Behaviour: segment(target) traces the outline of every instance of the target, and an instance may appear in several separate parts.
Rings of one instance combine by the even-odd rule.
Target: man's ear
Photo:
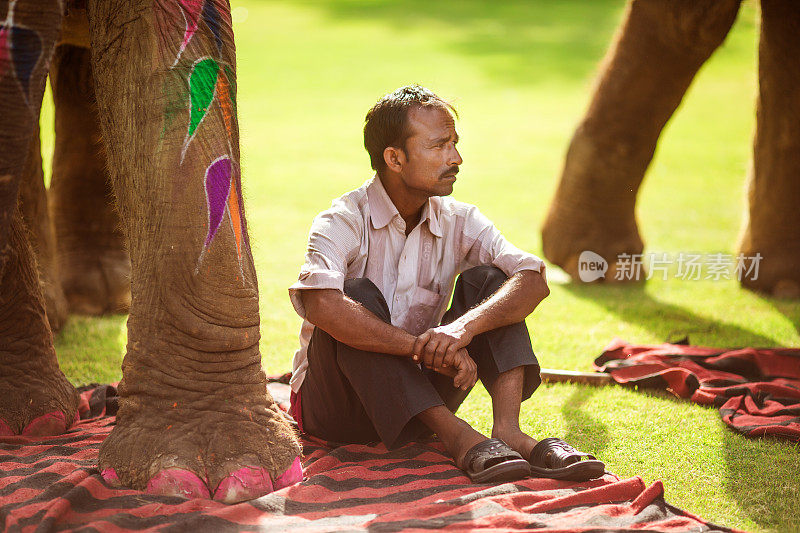
[[[394,172],[400,172],[406,161],[405,153],[401,148],[389,146],[385,148],[383,155],[385,163],[388,169]]]

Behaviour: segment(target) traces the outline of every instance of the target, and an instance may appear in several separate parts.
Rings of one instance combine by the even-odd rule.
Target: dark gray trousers
[[[308,349],[309,368],[299,391],[303,431],[319,438],[336,443],[366,443],[381,440],[388,448],[397,447],[422,436],[430,435],[430,431],[414,417],[430,407],[445,405],[454,413],[469,393],[453,386],[451,378],[418,366],[409,358],[359,350],[338,341],[317,326],[313,332]],[[476,364],[479,378],[488,389],[501,373],[524,365],[524,380],[522,400],[528,399],[540,383],[539,366],[532,349],[528,331],[524,321],[476,335],[466,349]],[[508,277],[494,266],[478,266],[463,272],[456,282],[452,303],[442,320],[443,324],[449,323],[480,303],[497,290]],[[344,293],[387,323],[391,322],[388,306],[380,290],[367,278],[346,280]]]

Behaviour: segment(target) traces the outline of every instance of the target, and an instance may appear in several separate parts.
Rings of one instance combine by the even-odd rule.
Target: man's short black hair
[[[365,118],[364,135],[364,145],[369,154],[372,168],[377,171],[383,170],[386,166],[383,155],[385,149],[390,146],[405,149],[405,143],[411,133],[408,129],[408,114],[411,109],[422,108],[439,108],[452,113],[457,117],[457,113],[454,107],[428,89],[418,85],[409,85],[400,88],[384,96],[370,109]]]

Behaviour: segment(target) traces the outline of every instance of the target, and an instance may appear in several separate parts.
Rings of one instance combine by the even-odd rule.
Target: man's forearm
[[[414,345],[415,337],[402,329],[394,326],[383,321],[360,304],[335,289],[308,289],[300,292],[308,320],[325,331],[337,340],[352,347],[362,350],[411,357]]]
[[[494,294],[479,305],[473,308],[457,319],[472,336],[507,325],[523,321],[549,293],[549,289],[543,276],[538,272],[530,270],[525,270],[515,274],[506,281]]]

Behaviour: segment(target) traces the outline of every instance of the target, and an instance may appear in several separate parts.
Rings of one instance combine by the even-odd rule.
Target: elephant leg
[[[48,196],[44,184],[38,122],[30,146],[27,161],[21,183],[19,201],[23,219],[30,232],[29,234],[37,262],[40,283],[50,328],[54,331],[60,330],[67,318],[67,303],[61,285],[57,261],[55,255],[56,247],[53,227],[48,208]]]
[[[53,163],[53,174],[50,186],[51,207],[56,231],[57,254],[61,283],[69,305],[70,312],[96,315],[113,312],[126,313],[130,305],[130,260],[124,246],[119,217],[113,204],[113,197],[106,169],[106,156],[100,133],[90,61],[90,49],[71,45],[60,45],[56,49],[50,72],[55,108],[56,142]]]
[[[800,183],[800,71],[796,66],[800,51],[800,7],[796,3],[779,0],[761,0],[762,17],[759,53],[759,91],[753,167],[749,177],[749,216],[738,247],[745,257],[762,256],[757,275],[754,270],[742,277],[742,285],[752,289],[772,293],[777,296],[800,297]],[[749,259],[748,267],[753,266],[754,259]]]
[[[578,279],[578,258],[583,250],[592,250],[610,262],[606,280],[614,281],[617,256],[621,254],[640,254],[644,248],[635,217],[636,196],[664,125],[674,112],[699,68],[724,39],[733,23],[741,0],[631,0],[615,41],[608,52],[591,102],[570,143],[560,181],[542,230],[543,252],[549,260],[565,269],[574,279]]]
[[[61,433],[72,424],[77,412],[77,394],[59,369],[52,343],[52,335],[47,319],[33,250],[17,203],[21,184],[36,130],[48,64],[60,23],[61,12],[58,1],[29,0],[25,1],[0,2],[0,17],[5,17],[0,33],[0,115],[3,119],[0,131],[0,392],[0,435],[18,434],[37,435]]]
[[[45,309],[33,250],[21,215],[18,211],[12,218],[8,241],[5,269],[0,280],[0,383],[2,395],[0,402],[0,435],[49,435],[63,433],[76,420],[78,400],[76,392],[59,368]]]
[[[117,424],[100,449],[99,468],[108,481],[156,493],[213,498],[229,502],[253,498],[300,479],[299,442],[269,394],[261,365],[257,280],[243,213],[235,96],[235,55],[229,8],[226,0],[211,0],[201,3],[142,0],[90,0],[88,6],[93,68],[102,136],[105,141],[111,179],[131,260],[131,304]]]

